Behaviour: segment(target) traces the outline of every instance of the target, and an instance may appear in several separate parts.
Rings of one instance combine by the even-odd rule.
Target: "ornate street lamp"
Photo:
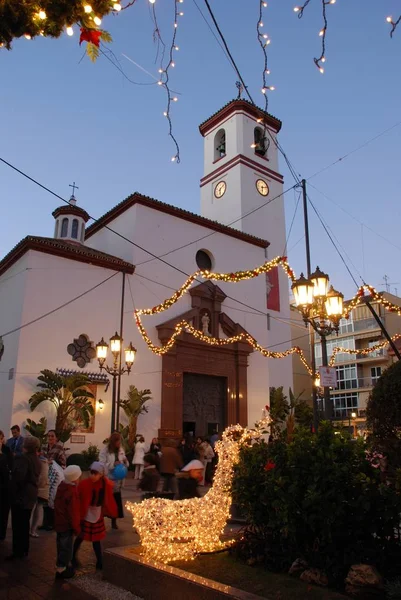
[[[130,342],[128,347],[124,350],[125,360],[125,366],[121,366],[121,356],[123,340],[117,333],[110,338],[110,346],[105,342],[103,336],[100,342],[96,346],[96,354],[99,364],[100,370],[104,370],[113,377],[112,392],[112,404],[111,427],[111,433],[115,430],[118,425],[119,415],[119,402],[116,397],[117,388],[116,384],[118,377],[125,373],[129,374],[133,365],[137,351]],[[105,364],[107,357],[109,346],[113,357],[113,362],[112,366]]]
[[[338,333],[340,320],[343,315],[343,294],[335,290],[332,285],[329,289],[329,276],[323,272],[317,267],[308,280],[302,274],[292,285],[296,308],[301,312],[304,321],[306,325],[310,324],[313,329],[321,338],[322,356],[322,366],[328,367],[327,346],[326,337],[334,332]],[[332,419],[333,415],[332,404],[330,397],[330,392],[328,387],[324,387],[324,407],[326,419]]]

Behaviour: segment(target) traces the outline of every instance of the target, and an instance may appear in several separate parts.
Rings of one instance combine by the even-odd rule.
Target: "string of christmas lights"
[[[259,5],[259,11],[257,25],[257,35],[258,41],[263,53],[264,63],[262,75],[262,88],[261,90],[264,95],[265,99],[265,109],[264,107],[265,112],[268,112],[268,96],[267,91],[274,91],[275,87],[267,84],[267,76],[270,75],[270,71],[268,67],[268,63],[267,48],[270,44],[271,40],[268,34],[264,31],[263,13],[263,9],[267,8],[268,4],[264,0],[260,0]],[[264,135],[266,133],[264,130]],[[266,125],[263,126],[266,128]]]
[[[232,283],[237,283],[244,280],[251,279],[268,272],[278,266],[282,267],[291,281],[295,281],[295,276],[294,272],[289,265],[287,261],[287,257],[276,257],[270,261],[266,261],[263,265],[250,270],[227,273],[216,273],[205,270],[200,270],[190,275],[181,287],[171,296],[158,305],[147,309],[138,309],[134,311],[134,316],[157,314],[166,310],[176,303],[184,294],[188,292],[193,283],[199,277],[209,280],[220,281]]]
[[[371,299],[384,307],[389,312],[395,313],[399,316],[401,316],[401,307],[397,305],[392,303],[382,296],[382,293],[378,292],[374,287],[367,284],[363,284],[365,285],[360,286],[356,294],[352,300],[348,303],[344,310],[343,318],[348,318],[352,310],[360,304],[364,302],[365,294],[367,290],[369,299]]]
[[[334,366],[336,359],[336,355],[340,353],[344,353],[352,355],[367,356],[372,353],[378,350],[385,348],[390,343],[386,340],[373,346],[367,348],[361,349],[349,349],[341,347],[336,347],[333,349],[333,353],[331,357],[329,362],[329,366]],[[401,334],[397,334],[391,337],[392,341],[396,341],[396,340],[401,338]]]
[[[164,47],[163,49],[162,56],[161,65],[159,69],[160,77],[158,84],[165,89],[167,97],[167,104],[166,109],[163,114],[167,118],[169,126],[169,135],[175,146],[175,152],[170,161],[180,163],[180,151],[178,143],[173,133],[173,129],[171,117],[171,109],[172,103],[178,101],[178,97],[172,93],[169,86],[170,68],[174,68],[175,66],[174,52],[180,50],[176,43],[178,24],[179,18],[184,16],[184,12],[180,8],[180,6],[185,0],[174,0],[174,22],[173,33],[168,56],[168,63],[164,68],[163,64],[165,45],[161,37],[160,31],[157,25],[157,21],[155,11],[155,7],[153,6],[154,21],[156,25],[154,34]],[[155,0],[149,0],[154,6]]]
[[[261,420],[255,425],[255,429],[244,428],[237,424],[224,429],[221,440],[216,443],[215,449],[218,455],[218,462],[212,486],[206,495],[201,498],[195,498],[184,500],[170,500],[157,498],[147,499],[140,503],[126,502],[126,508],[133,514],[133,524],[140,537],[143,557],[165,563],[177,560],[193,560],[197,554],[214,552],[226,549],[232,544],[234,540],[222,541],[221,537],[228,520],[232,503],[232,484],[234,473],[234,467],[239,461],[240,450],[242,446],[251,444],[253,440],[259,439],[266,431],[271,421],[268,411],[264,409]]]
[[[323,65],[326,61],[326,55],[325,57],[326,47],[326,39],[328,24],[326,9],[327,5],[331,4],[335,4],[336,0],[321,0],[323,26],[318,33],[321,38],[321,52],[320,56],[313,59],[315,64],[319,70],[323,75],[324,69]],[[312,0],[306,0],[303,5],[294,7],[294,10],[297,14],[300,19],[303,17],[304,11],[310,2]]]
[[[189,290],[194,282],[200,277],[207,280],[222,281],[228,283],[236,283],[257,277],[268,272],[276,267],[281,266],[291,281],[295,281],[295,274],[288,262],[286,257],[281,256],[265,262],[261,266],[248,270],[243,270],[230,273],[216,273],[205,270],[200,270],[189,276],[182,286],[163,302],[151,308],[134,310],[134,315],[137,327],[143,339],[153,353],[161,356],[167,353],[175,344],[177,339],[183,331],[187,332],[197,339],[212,346],[223,346],[240,342],[248,343],[254,349],[267,358],[281,359],[293,354],[297,354],[310,376],[313,372],[301,348],[295,346],[283,352],[273,352],[266,349],[258,343],[256,339],[248,333],[244,332],[228,338],[217,338],[206,335],[184,319],[175,325],[173,334],[165,344],[158,346],[153,343],[141,321],[141,315],[151,315],[158,314],[167,310],[182,298]],[[365,284],[360,287],[355,295],[344,309],[343,318],[349,318],[351,311],[364,301],[366,290],[369,298],[381,305],[387,310],[401,316],[401,307],[392,303],[386,299],[372,286]],[[333,349],[333,354],[330,360],[330,367],[334,364],[336,355],[340,352],[367,354],[385,346],[386,342],[375,347],[356,351],[337,347]],[[397,334],[393,339],[399,339]]]
[[[387,17],[386,20],[391,26],[390,35],[390,37],[393,37],[393,35],[397,27],[401,21],[401,15],[394,21],[392,17],[390,16]]]
[[[136,317],[136,324],[143,339],[151,351],[155,354],[161,356],[167,353],[175,344],[177,339],[183,331],[190,334],[196,339],[206,343],[212,346],[223,347],[235,343],[244,342],[248,344],[255,350],[261,353],[265,358],[282,359],[294,354],[297,354],[310,375],[312,375],[312,370],[309,365],[301,348],[296,346],[282,352],[270,351],[261,346],[250,334],[245,332],[226,338],[217,338],[206,335],[185,320],[182,320],[174,326],[174,332],[167,342],[160,346],[153,344],[144,327],[138,314]]]

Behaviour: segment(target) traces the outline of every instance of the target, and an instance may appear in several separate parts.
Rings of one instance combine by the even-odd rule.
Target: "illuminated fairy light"
[[[258,19],[256,28],[257,30],[257,38],[263,54],[262,86],[261,91],[264,96],[264,111],[268,113],[268,91],[274,91],[274,86],[269,86],[267,83],[267,76],[270,75],[270,71],[268,67],[267,47],[270,45],[271,41],[268,34],[263,32],[264,25],[263,14],[263,9],[267,8],[267,3],[261,0],[259,1],[259,9],[257,19]],[[262,139],[264,142],[266,153],[269,149],[270,141],[266,135],[267,131],[267,126],[265,121],[263,119],[263,130]]]
[[[281,266],[291,281],[295,281],[295,275],[288,263],[286,257],[277,257],[254,269],[229,273],[216,273],[201,270],[193,273],[175,293],[160,304],[148,309],[135,309],[134,314],[137,327],[148,348],[155,354],[161,356],[167,353],[175,344],[177,339],[183,331],[190,334],[195,338],[212,346],[223,347],[234,343],[243,342],[247,343],[255,350],[262,354],[265,358],[282,359],[294,354],[297,354],[308,372],[313,374],[302,350],[297,345],[283,352],[269,351],[258,343],[256,339],[248,333],[244,332],[228,338],[216,338],[205,335],[184,319],[175,325],[174,332],[168,341],[160,346],[155,345],[150,338],[141,320],[141,315],[151,315],[158,314],[167,310],[182,298],[189,290],[198,277],[210,280],[234,283],[254,278],[268,272],[277,266]]]
[[[39,19],[44,20],[47,18],[46,12],[44,10],[40,10],[38,13],[38,15]]]
[[[205,270],[199,270],[190,275],[181,287],[167,299],[161,303],[151,308],[143,309],[136,309],[134,312],[135,317],[143,315],[151,315],[160,313],[166,310],[172,306],[187,292],[198,277],[213,281],[219,281],[233,283],[255,278],[270,271],[276,267],[281,266],[291,281],[295,281],[295,274],[288,262],[286,257],[277,257],[264,263],[260,266],[253,269],[238,271],[230,273],[216,273]]]
[[[230,509],[232,502],[232,483],[234,475],[234,467],[239,461],[240,449],[258,439],[265,433],[271,421],[265,410],[261,420],[255,425],[255,429],[248,429],[236,424],[224,430],[221,441],[216,442],[215,449],[218,455],[218,462],[212,486],[206,495],[201,498],[195,498],[184,500],[171,500],[155,498],[145,500],[140,503],[126,502],[126,508],[133,514],[133,525],[139,535],[144,557],[163,563],[179,560],[192,560],[200,553],[208,553],[226,549],[232,544],[234,540],[222,542],[221,538],[230,515]]]
[[[296,353],[308,372],[312,375],[312,371],[301,348],[295,346],[283,352],[269,351],[258,343],[255,338],[248,333],[243,332],[237,335],[226,338],[217,338],[205,335],[186,320],[181,321],[175,325],[174,332],[166,343],[160,346],[155,345],[149,337],[145,328],[142,323],[140,316],[136,315],[136,324],[142,338],[152,352],[160,356],[166,354],[175,344],[177,339],[183,331],[191,335],[196,339],[206,343],[211,346],[222,347],[236,343],[243,342],[247,343],[266,358],[279,359],[283,359]]]
[[[391,26],[390,37],[393,37],[393,35],[397,27],[401,21],[401,14],[394,22],[393,18],[390,16],[389,15],[386,19],[387,23],[389,23]]]
[[[175,153],[171,158],[172,163],[180,163],[180,149],[177,140],[174,136],[171,115],[171,104],[178,101],[177,96],[173,96],[169,84],[170,75],[169,70],[176,67],[176,62],[173,56],[173,52],[179,50],[176,42],[178,22],[178,18],[184,16],[183,11],[179,10],[178,5],[182,3],[176,0],[175,4],[174,23],[174,28],[170,47],[169,48],[167,64],[163,65],[165,55],[166,45],[162,38],[158,24],[154,2],[151,2],[152,6],[152,16],[154,24],[154,30],[153,34],[154,38],[163,48],[161,55],[161,63],[159,68],[160,78],[159,85],[165,90],[167,98],[167,105],[163,115],[167,119],[169,128],[168,134],[175,146]]]
[[[72,36],[74,35],[74,31],[72,26],[68,26],[66,29],[66,32],[68,36]]]
[[[351,354],[349,355],[367,356],[372,353],[376,351],[384,348],[389,345],[389,342],[386,340],[368,348],[360,349],[349,349],[341,347],[334,347],[332,355],[329,362],[329,366],[334,366],[336,359],[336,355],[340,353]],[[401,338],[401,334],[397,334],[393,336],[390,338],[393,342]]]
[[[259,344],[255,338],[248,333],[243,332],[235,336],[220,339],[205,335],[184,319],[175,325],[173,333],[167,342],[160,346],[155,345],[149,337],[141,319],[141,315],[150,315],[159,314],[167,310],[182,298],[189,290],[195,281],[200,277],[207,280],[220,281],[228,283],[236,283],[257,277],[268,272],[277,266],[281,266],[291,281],[296,281],[294,272],[288,263],[286,257],[277,257],[256,268],[248,270],[229,273],[215,273],[205,270],[200,270],[190,275],[180,288],[161,303],[151,308],[141,309],[135,309],[134,314],[137,327],[142,338],[152,352],[157,355],[161,356],[167,353],[175,344],[177,339],[183,331],[191,335],[196,339],[212,346],[222,347],[233,343],[244,342],[267,358],[280,359],[297,354],[308,373],[312,376],[313,372],[301,348],[295,346],[283,352],[271,352]],[[380,304],[387,310],[401,316],[401,307],[387,300],[371,286],[365,284],[359,288],[355,296],[344,309],[343,318],[349,318],[350,313],[362,302],[366,291],[368,292],[370,298]],[[360,351],[348,350],[338,347],[333,350],[333,356],[340,352],[368,354],[374,350],[371,348]],[[377,349],[385,346],[378,344]],[[394,339],[399,339],[396,335]],[[176,160],[173,156],[172,161]]]
[[[326,11],[326,7],[329,5],[335,4],[336,0],[321,0],[321,5],[323,25],[318,34],[321,39],[321,52],[320,56],[313,59],[315,64],[319,71],[323,74],[324,70],[321,63],[326,61],[322,59],[324,59],[326,52],[326,38],[328,25],[328,21]],[[312,0],[306,0],[303,5],[299,6],[295,6],[293,9],[294,11],[300,19],[303,17],[304,11],[310,2]]]

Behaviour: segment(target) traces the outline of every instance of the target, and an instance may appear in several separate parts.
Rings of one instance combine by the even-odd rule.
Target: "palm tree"
[[[38,378],[39,382],[36,386],[42,389],[34,393],[29,400],[30,409],[33,411],[43,402],[49,401],[53,404],[56,410],[56,420],[55,429],[57,437],[62,441],[67,441],[75,427],[78,420],[84,423],[85,428],[89,426],[90,417],[94,415],[93,403],[90,401],[95,398],[88,388],[90,381],[88,377],[82,374],[66,376],[62,376],[44,368]]]
[[[135,385],[130,385],[124,399],[120,400],[120,404],[129,420],[128,429],[128,445],[132,450],[134,446],[137,429],[137,423],[139,415],[149,412],[146,403],[152,399],[150,389],[138,390]]]

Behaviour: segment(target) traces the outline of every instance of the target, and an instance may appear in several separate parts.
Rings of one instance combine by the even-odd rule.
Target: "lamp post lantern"
[[[111,433],[118,427],[119,413],[119,399],[117,399],[117,380],[121,375],[125,373],[129,374],[133,365],[137,351],[130,342],[128,347],[124,350],[125,360],[125,366],[121,366],[121,357],[123,341],[122,337],[117,333],[110,338],[110,345],[105,342],[103,336],[100,342],[96,346],[96,353],[99,364],[100,370],[104,370],[113,377],[112,388],[112,400],[111,423]],[[109,347],[113,356],[113,364],[110,366],[106,364]]]
[[[309,324],[320,337],[321,341],[322,355],[322,366],[328,367],[327,344],[326,339],[328,335],[334,332],[338,333],[340,320],[343,314],[343,294],[337,291],[331,285],[329,289],[329,276],[323,272],[317,267],[314,273],[311,274],[309,278],[305,278],[303,274],[292,284],[292,289],[294,296],[296,308],[301,312],[305,325]],[[329,420],[333,418],[333,409],[330,397],[330,391],[329,387],[324,387],[324,410],[325,418]],[[311,375],[315,378],[315,372]],[[316,406],[314,410],[316,413]]]

